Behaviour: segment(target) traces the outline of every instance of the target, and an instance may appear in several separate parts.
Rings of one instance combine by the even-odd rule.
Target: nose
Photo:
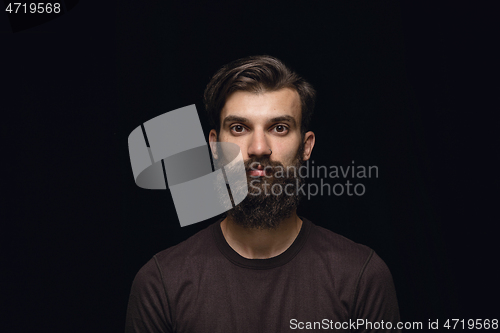
[[[249,157],[258,156],[267,156],[271,155],[271,151],[265,134],[263,131],[254,131],[251,138],[248,148],[247,152],[249,156]]]

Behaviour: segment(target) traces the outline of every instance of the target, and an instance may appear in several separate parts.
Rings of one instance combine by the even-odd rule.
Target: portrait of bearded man
[[[224,155],[224,151],[212,148],[219,143],[232,143],[238,146],[243,157],[247,179],[232,191],[249,190],[246,198],[227,212],[218,221],[179,244],[158,253],[140,269],[133,282],[127,311],[126,332],[288,332],[296,329],[377,332],[399,331],[392,326],[381,329],[372,323],[390,322],[396,324],[399,320],[399,310],[392,276],[387,266],[373,250],[317,225],[305,217],[297,215],[297,208],[303,195],[300,190],[305,180],[300,171],[312,154],[316,137],[309,127],[315,104],[316,92],[308,82],[275,57],[264,55],[238,59],[220,68],[208,83],[204,95],[205,108],[212,127],[208,136],[215,162]],[[352,322],[369,321],[371,326],[352,327]]]

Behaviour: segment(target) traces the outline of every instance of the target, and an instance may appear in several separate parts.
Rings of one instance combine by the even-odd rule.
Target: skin
[[[292,163],[302,139],[305,144],[303,157],[304,161],[310,158],[315,142],[315,134],[309,130],[303,138],[300,133],[301,119],[301,108],[300,97],[294,89],[285,88],[277,91],[258,93],[239,91],[235,92],[228,97],[220,115],[221,127],[219,138],[219,142],[230,142],[238,144],[245,160],[255,156],[270,156],[270,161],[280,161],[286,166]],[[229,216],[221,222],[221,229],[228,244],[238,253],[242,256],[249,259],[264,259],[276,256],[284,252],[294,241],[301,229],[302,221],[294,211],[289,218],[283,220],[277,230],[263,230],[247,229],[235,224]],[[209,142],[217,142],[217,133],[213,128],[209,135]]]

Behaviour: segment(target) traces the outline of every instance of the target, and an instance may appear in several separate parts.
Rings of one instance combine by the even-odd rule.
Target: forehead
[[[244,91],[237,91],[231,94],[227,99],[220,116],[220,121],[229,116],[240,116],[248,119],[252,121],[263,120],[285,115],[292,116],[295,120],[297,125],[300,126],[301,114],[301,108],[300,97],[295,89],[288,88],[284,88],[279,90],[270,92],[256,93]]]

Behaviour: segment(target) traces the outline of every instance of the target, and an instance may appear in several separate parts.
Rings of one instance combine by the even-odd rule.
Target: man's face
[[[295,209],[299,199],[297,195],[287,195],[283,192],[279,195],[273,195],[268,185],[275,185],[283,187],[290,184],[288,193],[294,192],[290,189],[298,184],[295,177],[287,177],[275,178],[276,168],[291,166],[298,168],[305,160],[309,159],[314,143],[314,134],[308,131],[303,138],[300,131],[301,121],[301,108],[300,97],[295,90],[287,88],[276,91],[257,94],[251,92],[237,91],[229,96],[221,112],[220,118],[221,124],[218,139],[215,130],[210,131],[210,142],[231,142],[236,144],[240,147],[247,171],[249,185],[249,196],[234,209],[228,212],[237,223],[244,226],[263,229],[277,227],[280,220],[289,216]]]
[[[220,115],[221,126],[219,141],[224,142],[230,142],[238,144],[242,152],[244,161],[254,157],[261,157],[268,156],[273,161],[279,161],[286,165],[292,164],[302,139],[300,134],[301,116],[301,110],[300,97],[296,91],[287,88],[277,91],[258,94],[248,92],[238,91],[229,96]]]

